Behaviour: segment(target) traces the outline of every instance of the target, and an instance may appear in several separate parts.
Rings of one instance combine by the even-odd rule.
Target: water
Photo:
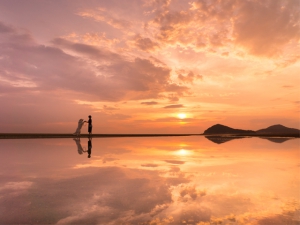
[[[210,140],[201,136],[185,137],[110,138],[94,138],[91,142],[91,155],[88,159],[88,139],[82,137],[80,144],[72,139],[46,139],[0,140],[1,151],[0,166],[0,224],[196,224],[200,225],[217,224],[242,224],[259,225],[300,224],[299,195],[299,171],[300,167],[299,156],[299,139],[286,140],[278,139],[270,140],[258,138],[247,138],[234,140],[214,139]]]

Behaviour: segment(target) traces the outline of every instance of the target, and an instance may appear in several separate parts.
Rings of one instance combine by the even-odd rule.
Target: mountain
[[[300,134],[300,130],[298,129],[293,128],[289,128],[279,124],[277,124],[264,129],[257,130],[256,133],[259,134],[288,134],[298,134],[298,135]]]
[[[204,131],[203,135],[212,135],[219,134],[217,135],[224,134],[255,134],[255,131],[249,130],[235,129],[224,125],[218,124],[216,124]]]
[[[239,135],[259,136],[268,136],[289,137],[300,137],[300,130],[298,129],[293,128],[289,128],[279,124],[275,125],[273,125],[264,129],[261,129],[256,131],[248,130],[236,129],[220,124],[216,124],[205,130],[203,134],[206,135],[216,135],[214,136],[223,135],[236,135],[241,136]]]

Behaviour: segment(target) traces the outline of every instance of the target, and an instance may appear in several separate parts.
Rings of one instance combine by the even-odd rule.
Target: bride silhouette
[[[74,134],[74,135],[79,136],[80,136],[81,130],[82,127],[85,122],[83,119],[79,119],[78,124],[78,126]]]

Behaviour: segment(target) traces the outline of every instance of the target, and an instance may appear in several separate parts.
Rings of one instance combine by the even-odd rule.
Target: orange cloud
[[[134,41],[134,46],[135,46],[144,51],[152,51],[158,49],[159,47],[158,43],[157,43],[153,41],[149,38],[144,38],[139,35],[136,35],[134,38],[133,43]]]
[[[173,10],[166,10],[157,14],[156,18],[151,22],[160,29],[158,29],[157,38],[161,44],[178,44],[183,47],[192,46],[196,48],[210,47],[214,48],[225,47],[239,46],[246,50],[249,54],[260,56],[271,57],[283,54],[282,47],[293,41],[296,43],[300,37],[300,24],[298,19],[300,15],[299,3],[297,0],[287,1],[274,1],[270,0],[262,2],[254,0],[242,1],[233,0],[223,1],[214,0],[212,1],[195,1],[191,3],[192,7],[186,10],[179,11]]]
[[[91,18],[97,21],[100,21],[105,22],[115,28],[122,29],[127,29],[131,27],[132,25],[132,23],[131,22],[127,20],[121,19],[115,17],[109,13],[104,9],[100,8],[96,9],[98,10],[95,10],[79,12],[78,15],[87,18]]]

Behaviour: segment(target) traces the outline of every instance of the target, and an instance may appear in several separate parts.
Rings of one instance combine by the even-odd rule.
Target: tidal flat
[[[274,224],[300,224],[300,172],[300,138],[265,138],[251,137],[234,139],[218,137],[209,139],[203,136],[130,137],[90,138],[84,137],[78,138],[1,139],[0,178],[0,224],[174,224],[196,224],[200,225],[221,224],[244,224],[251,225]]]

